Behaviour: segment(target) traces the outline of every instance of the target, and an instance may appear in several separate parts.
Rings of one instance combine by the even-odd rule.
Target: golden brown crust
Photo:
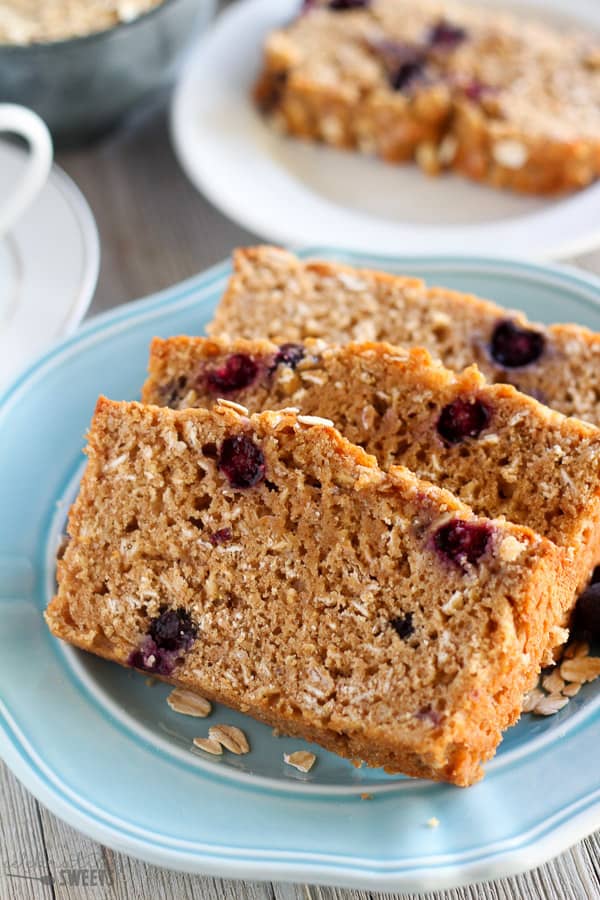
[[[497,120],[490,119],[475,104],[461,103],[455,107],[452,134],[455,148],[452,168],[470,179],[526,194],[541,195],[555,195],[581,189],[597,179],[600,173],[600,139],[579,138],[568,140],[549,140],[547,136],[524,135],[513,129],[502,129],[503,133],[499,136]],[[521,154],[527,162],[517,167],[498,164],[495,158],[498,145],[509,148],[509,154]]]

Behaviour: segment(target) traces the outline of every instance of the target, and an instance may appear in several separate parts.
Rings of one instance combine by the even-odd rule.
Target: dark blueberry
[[[152,671],[158,675],[169,676],[173,671],[178,661],[176,654],[166,651],[158,650],[158,653],[156,663]]]
[[[158,392],[161,405],[169,407],[173,407],[185,394],[187,386],[187,377],[182,375],[175,379],[173,379],[158,388]]]
[[[280,346],[278,351],[274,358],[271,372],[280,365],[284,365],[293,369],[295,369],[301,360],[304,358],[305,352],[303,345],[294,343],[285,343]]]
[[[414,633],[415,629],[413,623],[413,612],[409,612],[401,616],[393,618],[390,623],[401,639],[406,639]]]
[[[497,324],[491,337],[491,354],[494,360],[504,367],[514,368],[524,366],[537,361],[543,353],[545,346],[545,339],[544,335],[534,330],[524,328],[509,320],[504,320]]]
[[[415,715],[415,718],[430,722],[432,725],[437,726],[441,723],[442,719],[441,714],[429,706],[421,708]]]
[[[490,93],[492,89],[488,86],[476,79],[473,79],[462,85],[462,92],[470,101],[479,102],[485,94]]]
[[[467,400],[458,398],[443,408],[437,423],[437,431],[445,441],[451,444],[459,443],[467,437],[477,438],[490,421],[491,414],[489,408],[480,400]]]
[[[265,476],[266,468],[264,454],[258,445],[249,436],[241,434],[225,439],[222,444],[218,461],[218,467],[226,476],[233,488],[249,488],[259,483]]]
[[[600,639],[600,582],[593,582],[579,597],[576,605],[573,624],[573,629],[576,633],[587,636],[592,639]]]
[[[426,59],[426,54],[422,47],[411,44],[385,39],[371,43],[371,48],[381,59],[387,71],[390,85],[395,90],[404,90],[412,86],[414,82],[423,78]]]
[[[365,8],[370,5],[370,0],[329,0],[328,6],[330,10],[339,11],[344,11]]]
[[[435,533],[433,538],[436,549],[450,560],[462,568],[467,564],[475,564],[486,551],[492,536],[492,528],[489,524],[477,522],[470,522],[459,519],[454,519],[439,528]]]
[[[161,675],[170,675],[175,667],[182,652],[187,651],[195,640],[197,629],[186,610],[165,610],[156,618],[151,621],[147,633],[140,646],[129,655],[128,664],[139,669]]]
[[[417,61],[402,64],[390,77],[390,83],[393,89],[401,91],[409,87],[422,77],[423,73],[422,64]]]
[[[432,47],[447,50],[453,49],[467,39],[467,32],[464,28],[452,24],[446,21],[441,20],[430,29],[428,36],[428,44]]]
[[[155,619],[151,622],[148,631],[159,650],[178,652],[188,650],[196,637],[197,629],[192,621],[188,612],[182,609],[174,610],[170,609],[164,611]]]
[[[600,582],[600,566],[596,566],[592,574],[591,580],[591,584],[595,584],[599,582]]]
[[[258,365],[251,357],[245,354],[233,354],[226,359],[222,366],[207,372],[207,382],[209,389],[215,393],[229,393],[240,390],[248,386],[256,379],[258,372]]]
[[[147,670],[154,666],[157,656],[158,650],[153,641],[145,641],[141,648],[132,651],[128,659],[128,664],[136,668]]]
[[[232,540],[232,533],[231,528],[225,527],[214,532],[209,538],[212,545],[215,546],[228,542]]]
[[[128,664],[133,667],[141,670],[167,676],[171,674],[176,664],[176,654],[158,648],[155,642],[151,638],[146,637],[142,645],[131,653],[128,659]]]

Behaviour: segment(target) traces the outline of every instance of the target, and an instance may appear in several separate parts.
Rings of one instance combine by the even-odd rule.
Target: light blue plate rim
[[[582,796],[574,797],[551,816],[502,842],[454,854],[439,853],[390,861],[313,852],[282,852],[270,847],[239,847],[172,840],[164,833],[130,827],[127,822],[108,815],[71,791],[58,774],[48,769],[38,748],[28,746],[25,736],[20,734],[2,700],[0,687],[0,754],[17,776],[51,810],[99,841],[157,864],[189,871],[240,877],[314,881],[355,886],[410,890],[443,887],[520,871],[540,863],[579,840],[600,825],[600,780]],[[166,308],[190,300],[197,293],[224,278],[231,268],[227,261],[141,302],[137,301],[91,319],[76,335],[66,339],[41,357],[0,396],[0,429],[5,414],[24,393],[32,389],[46,368],[97,337],[104,339],[143,318],[159,316]],[[375,268],[397,268],[446,272],[497,272],[503,275],[559,287],[596,307],[600,302],[600,279],[567,266],[544,266],[511,260],[433,257],[429,259],[364,256],[323,246],[304,250],[300,256],[328,257]],[[565,732],[562,744],[555,752],[582,739],[598,743],[600,739],[600,718],[582,717]],[[256,788],[237,785],[236,790],[241,798],[251,796]],[[518,759],[510,768],[518,767]]]

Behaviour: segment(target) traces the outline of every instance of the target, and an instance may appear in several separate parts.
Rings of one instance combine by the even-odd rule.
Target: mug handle
[[[0,104],[0,132],[8,132],[16,134],[24,138],[30,146],[29,158],[24,174],[6,200],[0,203],[0,237],[11,229],[35,198],[46,182],[52,166],[53,151],[52,142],[47,126],[37,114],[27,108],[14,104]]]

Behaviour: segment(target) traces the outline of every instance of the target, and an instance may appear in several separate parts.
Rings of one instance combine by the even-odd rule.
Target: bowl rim
[[[49,41],[36,41],[26,44],[7,43],[0,41],[0,54],[31,54],[40,53],[57,48],[64,49],[72,45],[89,44],[103,39],[108,35],[116,32],[134,28],[143,22],[159,14],[171,6],[183,0],[161,0],[157,5],[128,21],[120,21],[111,27],[81,35]]]

